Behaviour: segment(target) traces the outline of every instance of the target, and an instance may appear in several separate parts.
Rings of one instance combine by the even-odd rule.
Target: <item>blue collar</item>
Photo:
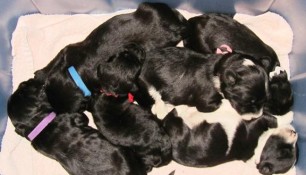
[[[91,96],[91,92],[90,91],[82,80],[81,78],[74,67],[72,66],[68,68],[68,70],[72,78],[76,84],[83,92],[85,96]]]

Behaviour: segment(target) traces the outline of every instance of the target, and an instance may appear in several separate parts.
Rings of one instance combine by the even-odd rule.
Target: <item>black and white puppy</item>
[[[204,54],[211,53],[226,53],[233,52],[240,53],[252,56],[257,62],[256,64],[260,65],[265,68],[267,74],[273,74],[270,78],[269,86],[271,94],[267,103],[265,106],[265,110],[275,115],[283,115],[289,111],[293,104],[293,94],[287,74],[285,70],[279,71],[280,67],[280,62],[274,50],[266,44],[251,30],[246,26],[233,19],[231,15],[211,13],[191,18],[188,21],[188,25],[190,32],[188,36],[184,41],[184,46],[191,49]]]
[[[147,172],[151,171],[153,167],[159,167],[168,164],[171,160],[171,143],[169,138],[163,129],[158,118],[148,111],[141,108],[139,105],[132,103],[125,98],[109,96],[101,94],[98,96],[94,97],[93,106],[91,110],[94,121],[98,129],[111,143],[132,149],[142,160],[146,167]]]
[[[193,167],[208,167],[235,160],[241,160],[247,162],[256,167],[261,174],[268,175],[276,173],[285,173],[295,165],[297,158],[297,134],[292,126],[286,124],[292,122],[292,115],[284,116],[277,118],[268,114],[264,114],[259,118],[248,121],[242,120],[238,113],[232,109],[222,107],[213,113],[199,113],[195,108],[193,109],[184,105],[180,105],[175,107],[166,117],[162,119],[163,125],[167,133],[171,137],[173,159],[180,164]],[[223,100],[222,106],[229,106],[227,100]]]
[[[31,143],[35,150],[48,157],[54,159],[59,162],[68,173],[72,175],[99,175],[103,174],[108,175],[129,175],[133,174],[142,175],[146,175],[145,167],[140,160],[132,151],[122,147],[116,146],[107,141],[103,135],[93,128],[88,125],[88,119],[86,115],[82,113],[66,113],[55,115],[54,111],[48,102],[43,88],[44,84],[32,79],[31,79],[20,84],[17,90],[10,96],[8,103],[8,114],[15,128],[16,133],[28,139]],[[46,126],[39,132],[38,126],[42,126]],[[51,113],[53,118],[50,119]]]
[[[139,5],[135,12],[115,16],[99,26],[95,29],[81,42],[69,45],[62,49],[52,61],[44,68],[35,72],[35,78],[46,83],[46,91],[51,104],[55,106],[58,112],[69,112],[82,111],[88,100],[81,91],[72,80],[68,72],[69,66],[74,66],[78,75],[88,90],[91,94],[98,93],[102,90],[109,94],[119,94],[128,91],[133,91],[136,86],[126,82],[134,78],[127,75],[122,71],[119,74],[111,69],[115,63],[119,65],[119,61],[125,62],[120,66],[123,70],[127,66],[133,66],[134,60],[125,61],[121,58],[124,57],[128,59],[136,54],[143,54],[144,51],[171,46],[175,46],[184,37],[185,33],[187,20],[176,10],[162,3],[152,3],[144,2]],[[107,78],[103,74],[107,72]]]
[[[224,55],[210,54],[201,54],[185,48],[171,47],[149,52],[146,55],[146,59],[143,65],[139,79],[141,89],[147,89],[148,93],[155,101],[160,99],[173,105],[180,105],[185,104],[189,106],[194,106],[201,112],[212,112],[219,108],[222,98],[228,99],[233,107],[238,113],[243,115],[245,119],[261,116],[263,105],[268,94],[268,77],[263,68],[253,63],[250,56],[239,54],[228,54]],[[147,101],[147,98],[142,99]]]

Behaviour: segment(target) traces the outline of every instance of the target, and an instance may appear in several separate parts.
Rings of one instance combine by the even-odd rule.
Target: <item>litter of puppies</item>
[[[8,114],[18,134],[26,138],[47,115],[53,112],[57,115],[31,141],[34,148],[43,154],[58,161],[70,174],[147,174],[152,168],[166,165],[172,160],[185,165],[199,167],[212,166],[232,160],[252,160],[253,155],[260,156],[255,160],[260,174],[285,173],[296,163],[297,151],[296,145],[297,134],[291,126],[281,126],[281,118],[272,115],[285,114],[290,111],[293,102],[291,88],[285,71],[276,71],[280,65],[272,50],[249,31],[242,33],[243,37],[235,39],[231,33],[225,34],[222,43],[228,45],[230,49],[212,41],[203,40],[198,42],[189,39],[195,36],[201,38],[193,27],[203,24],[190,25],[190,22],[197,23],[192,19],[186,20],[179,12],[161,3],[142,3],[135,12],[117,16],[100,25],[82,42],[71,44],[62,49],[58,54],[45,68],[36,71],[34,78],[21,83],[8,101]],[[173,110],[161,117],[150,110],[160,103],[166,103],[173,106]],[[246,47],[252,51],[237,48],[233,43],[244,43],[251,35],[259,46],[263,45],[261,49]],[[234,110],[229,113],[234,115],[219,114],[209,115],[213,111],[218,111],[219,107],[227,103],[227,99]],[[89,128],[85,110],[92,112],[98,129]],[[265,140],[261,151],[256,152],[261,136],[265,136],[266,130],[273,133]],[[189,46],[205,43],[212,50],[201,52]],[[72,65],[83,84],[80,86],[68,72]],[[233,118],[238,121],[233,127],[222,119]],[[187,125],[189,115],[199,119],[192,125]],[[182,105],[188,105],[192,112],[180,113]],[[186,49],[174,47],[181,41],[185,41]],[[137,104],[127,101],[129,94],[133,94]],[[281,90],[273,90],[285,87],[287,93],[283,95]],[[90,95],[84,94],[84,86],[90,91]],[[212,140],[207,136],[213,133],[217,134]],[[150,94],[152,87],[158,94]],[[218,41],[223,35],[218,35],[214,41]],[[227,17],[224,21],[230,23],[231,18]],[[246,152],[241,151],[241,146],[246,147]],[[203,28],[202,33],[210,30]],[[281,148],[273,145],[284,145]],[[280,107],[283,111],[277,111]]]

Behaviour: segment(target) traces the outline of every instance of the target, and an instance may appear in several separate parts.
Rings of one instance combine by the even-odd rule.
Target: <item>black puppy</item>
[[[136,11],[132,13],[119,15],[115,16],[99,26],[94,30],[81,42],[69,45],[62,49],[54,59],[44,68],[35,72],[35,79],[45,82],[46,91],[51,104],[57,108],[58,112],[68,112],[83,111],[91,94],[100,93],[101,90],[108,94],[123,94],[127,95],[127,91],[134,91],[136,86],[130,82],[135,78],[128,75],[123,70],[119,72],[115,71],[114,65],[121,69],[128,68],[134,64],[138,66],[140,61],[134,59],[135,55],[144,55],[145,51],[168,46],[174,46],[182,39],[185,34],[187,20],[177,11],[162,3],[149,3],[145,2],[140,4]],[[72,65],[75,69],[75,73],[82,88],[77,87],[68,71]],[[125,61],[123,58],[130,59]],[[121,60],[124,63],[120,64]]]
[[[218,109],[223,98],[228,99],[233,107],[241,114],[244,114],[245,119],[249,119],[255,117],[260,116],[262,111],[263,105],[268,94],[268,87],[267,85],[268,79],[267,75],[262,67],[258,66],[251,61],[251,57],[240,54],[228,54],[224,55],[210,54],[204,55],[185,48],[171,47],[167,48],[148,52],[139,77],[139,81],[142,88],[142,94],[146,89],[155,101],[160,99],[168,103],[175,105],[185,104],[191,106],[195,106],[200,112],[210,112]],[[147,101],[147,98],[142,99]]]
[[[293,103],[293,95],[289,80],[288,81],[287,73],[283,70],[280,75],[280,72],[276,70],[279,69],[280,63],[275,51],[261,40],[257,35],[246,26],[240,23],[228,15],[222,14],[210,13],[188,19],[188,27],[190,31],[188,36],[184,41],[184,46],[201,53],[226,53],[233,52],[240,53],[252,56],[257,62],[255,63],[265,68],[267,74],[274,73],[273,77],[271,77],[269,85],[272,93],[265,107],[266,111],[276,115],[282,115],[290,111]],[[273,71],[279,72],[277,74]]]
[[[219,109],[218,111],[211,114],[207,113],[200,113],[195,110],[186,112],[182,106],[176,106],[163,120],[163,125],[172,142],[172,154],[175,161],[185,166],[198,167],[208,167],[234,160],[240,160],[249,162],[252,166],[256,166],[260,173],[266,175],[270,175],[276,173],[285,173],[296,163],[297,157],[297,135],[292,126],[282,125],[282,123],[286,123],[291,121],[292,117],[285,116],[277,118],[267,114],[265,114],[259,118],[248,121],[241,120],[241,117],[223,109]]]
[[[23,137],[27,138],[35,149],[42,154],[59,162],[70,175],[99,175],[103,174],[112,175],[146,175],[144,166],[142,163],[132,151],[112,144],[105,139],[97,130],[88,126],[88,118],[82,113],[65,113],[57,115],[53,111],[53,109],[48,102],[43,88],[43,84],[37,81],[31,79],[20,84],[17,90],[10,96],[8,103],[8,113],[17,133]],[[40,126],[44,126],[43,130],[39,130]]]
[[[126,96],[130,92],[137,90],[137,87],[135,82],[140,72],[141,67],[145,54],[143,50],[134,44],[127,44],[122,52],[119,52],[105,60],[103,64],[93,65],[81,64],[82,57],[87,55],[77,55],[79,50],[75,50],[69,47],[61,51],[56,59],[52,61],[47,67],[35,73],[35,79],[45,83],[45,90],[49,101],[56,111],[57,113],[70,112],[80,112],[86,110],[92,94],[98,94],[102,92],[111,95],[118,96],[116,95]],[[73,60],[69,61],[69,59],[60,59],[61,56],[71,56],[76,54],[77,57]],[[50,71],[47,77],[44,73],[46,69],[51,68],[48,66],[54,66],[54,70]],[[71,65],[77,65],[71,62],[79,62],[81,65],[69,67]],[[78,84],[83,83],[83,86]],[[44,77],[44,79],[40,78]]]
[[[188,27],[190,32],[188,36],[184,41],[184,46],[191,49],[201,53],[217,53],[220,49],[221,53],[234,51],[238,53],[249,55],[260,62],[265,69],[268,73],[273,71],[276,66],[281,66],[277,56],[275,52],[271,47],[266,44],[252,31],[247,27],[234,19],[229,15],[224,14],[208,13],[210,14],[205,14],[188,19]]]
[[[161,127],[160,123],[154,115],[146,110],[142,109],[139,105],[132,103],[125,98],[109,96],[102,94],[94,98],[94,102],[91,110],[94,122],[99,130],[111,143],[133,149],[136,154],[142,158],[148,173],[154,167],[159,167],[168,164],[171,159],[171,143],[169,137]]]

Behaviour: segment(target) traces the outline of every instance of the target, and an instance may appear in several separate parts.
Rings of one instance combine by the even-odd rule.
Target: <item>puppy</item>
[[[70,65],[77,65],[72,62],[81,62],[83,56],[86,57],[86,55],[79,55],[77,50],[72,49],[69,47],[60,52],[56,60],[51,61],[47,67],[35,73],[35,79],[44,82],[45,90],[49,101],[56,111],[57,113],[74,112],[82,112],[88,108],[88,104],[91,98],[92,94],[98,94],[102,92],[108,94],[116,96],[117,95],[127,96],[128,92],[136,91],[137,87],[135,83],[140,71],[145,54],[141,48],[134,44],[127,44],[123,51],[116,54],[107,59],[103,64],[95,65],[87,65],[87,64],[75,66],[75,76],[70,71]],[[40,79],[45,75],[44,71],[50,67],[48,66],[55,66],[53,71],[50,71],[49,75],[44,79]],[[69,59],[59,59],[63,56],[68,56],[72,57],[74,55],[75,60],[69,61]],[[78,80],[74,80],[76,75],[79,79],[79,81],[84,82],[84,87],[78,85]],[[87,89],[88,94],[85,93]],[[81,48],[78,49],[82,52]]]
[[[224,110],[225,108],[219,109],[213,113],[200,113],[195,109],[191,109],[183,104],[174,108],[166,117],[162,119],[163,126],[171,139],[172,147],[172,155],[174,160],[180,164],[193,167],[208,167],[235,160],[241,160],[247,162],[251,165],[256,167],[261,174],[268,175],[276,173],[285,173],[296,163],[297,157],[297,134],[291,126],[284,125],[292,120],[292,116],[275,117],[268,114],[264,114],[260,117],[249,121],[243,120],[230,108],[226,108],[229,110]],[[222,105],[226,105],[227,100],[223,100]]]
[[[132,103],[125,98],[119,97],[108,96],[104,94],[94,97],[94,98],[91,110],[94,122],[99,130],[111,143],[132,149],[142,160],[145,165],[148,173],[154,167],[159,167],[168,164],[171,159],[171,143],[169,138],[154,115],[146,110],[142,109],[139,105]]]
[[[219,52],[223,53],[235,51],[235,52],[252,56],[255,59],[263,66],[268,73],[273,71],[276,66],[281,66],[277,56],[275,52],[271,47],[266,44],[252,31],[249,28],[235,20],[230,15],[222,14],[211,13],[209,14],[205,14],[188,19],[188,27],[190,32],[188,36],[183,42],[185,47],[186,47],[201,53],[214,53]]]
[[[249,28],[235,20],[230,15],[210,13],[188,19],[188,25],[190,33],[184,41],[184,46],[201,53],[219,53],[223,54],[233,52],[245,54],[252,56],[255,63],[262,66],[266,70],[267,74],[274,74],[270,78],[269,87],[271,92],[273,92],[269,97],[267,104],[265,104],[265,110],[274,115],[283,115],[289,111],[290,111],[293,104],[293,93],[285,70],[279,71],[280,62],[274,50],[266,44],[252,31]]]
[[[23,137],[26,137],[31,143],[35,150],[50,158],[54,159],[59,162],[68,173],[72,175],[98,175],[102,174],[113,175],[128,175],[133,174],[142,175],[146,174],[144,166],[142,163],[132,151],[112,144],[105,139],[97,130],[88,126],[88,118],[82,113],[65,113],[57,115],[53,111],[53,109],[48,102],[43,88],[44,85],[38,81],[31,79],[20,84],[17,90],[10,96],[8,103],[8,113],[17,133]],[[45,127],[39,132],[39,127],[45,124]],[[47,124],[45,120],[49,120]]]
[[[141,89],[145,89],[140,92],[148,91],[154,102],[160,98],[166,102],[175,105],[180,105],[185,104],[189,106],[194,106],[201,112],[212,112],[219,108],[222,98],[228,99],[233,107],[238,113],[243,115],[247,118],[251,118],[261,116],[263,105],[269,92],[267,84],[268,77],[263,68],[253,63],[249,56],[238,54],[228,54],[224,55],[210,54],[203,55],[190,50],[186,48],[170,47],[162,49],[148,52],[139,77],[139,82]],[[147,101],[147,98],[142,99]]]
[[[187,21],[179,12],[162,3],[149,3],[145,2],[140,4],[135,12],[126,14],[118,15],[110,19],[96,28],[81,42],[69,45],[62,49],[54,59],[44,68],[35,72],[35,79],[45,82],[47,94],[51,104],[56,106],[57,112],[68,112],[83,111],[91,94],[100,93],[101,89],[109,94],[119,94],[126,91],[133,91],[136,86],[126,82],[134,78],[127,75],[122,71],[113,70],[114,64],[122,69],[128,66],[138,65],[139,60],[134,60],[135,55],[139,53],[143,55],[144,51],[170,46],[174,46],[181,41],[185,34]],[[75,68],[83,88],[77,87],[75,82],[73,82],[67,70],[72,66]],[[124,62],[119,67],[119,60]],[[82,90],[88,92],[83,94]],[[123,58],[130,59],[124,61]],[[104,73],[107,74],[105,78]]]

